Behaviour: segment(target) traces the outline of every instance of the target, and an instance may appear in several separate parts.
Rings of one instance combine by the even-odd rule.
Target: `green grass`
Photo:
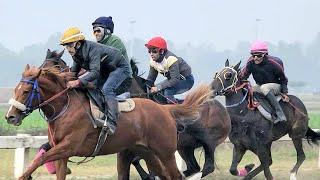
[[[107,156],[100,156],[89,162],[79,165],[69,163],[68,165],[72,171],[72,174],[67,176],[67,179],[117,179],[116,162],[116,155],[109,155]],[[289,179],[289,173],[296,161],[296,153],[292,142],[274,142],[272,148],[272,154],[273,162],[271,169],[275,179]],[[234,180],[241,179],[230,175],[229,170],[232,157],[232,146],[230,143],[226,143],[219,146],[218,147],[215,154],[217,167],[215,171],[209,177],[203,178],[206,180],[216,179],[221,180],[230,179]],[[303,179],[314,180],[319,179],[320,175],[319,167],[317,167],[319,146],[311,146],[304,142],[304,150],[306,154],[306,159],[300,168],[298,174],[298,179],[305,178]],[[0,150],[0,172],[0,179],[10,179],[13,175],[13,164],[14,150]],[[252,163],[259,164],[258,158],[252,153],[248,151],[239,165],[238,168],[242,168],[247,164]],[[32,176],[36,179],[54,179],[54,175],[48,175],[44,168],[40,167]],[[204,155],[202,150],[197,150],[195,154],[198,162],[203,166],[204,160]],[[136,170],[131,165],[130,179],[136,180],[140,179],[137,174]],[[254,179],[265,179],[263,173],[261,173]],[[79,161],[83,159],[79,157],[72,157],[71,161]],[[34,157],[35,150],[30,151],[30,157]]]
[[[309,119],[310,117],[309,123],[309,127],[313,128],[314,129],[320,129],[320,113],[309,113]]]
[[[14,135],[18,133],[28,133],[34,135],[39,135],[46,134],[47,127],[47,123],[46,122],[39,113],[38,109],[24,119],[22,124],[21,125],[17,127],[12,125],[7,124],[7,123],[4,117],[6,112],[6,109],[2,108],[0,108],[0,135]],[[310,119],[309,123],[309,127],[313,128],[314,129],[320,129],[320,112],[310,112],[309,115]]]
[[[31,114],[25,118],[20,126],[15,126],[8,124],[7,123],[6,119],[4,118],[5,116],[6,111],[4,109],[0,109],[0,135],[14,135],[18,133],[28,133],[33,135],[35,134],[39,135],[44,134],[46,133],[47,125],[47,123],[42,117],[39,113],[38,110],[35,111]]]

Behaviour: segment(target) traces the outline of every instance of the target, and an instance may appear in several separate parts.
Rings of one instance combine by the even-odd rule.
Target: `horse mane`
[[[175,119],[186,118],[190,119],[194,119],[198,118],[199,114],[200,106],[208,100],[212,96],[212,92],[211,88],[207,85],[200,85],[197,89],[187,94],[186,98],[182,104],[171,106],[173,105],[167,105],[169,108],[172,115]]]
[[[67,86],[66,85],[66,80],[58,74],[62,73],[57,68],[53,67],[48,67],[50,68],[43,68],[42,67],[40,76],[46,76],[50,78],[54,81],[58,83],[63,87]]]

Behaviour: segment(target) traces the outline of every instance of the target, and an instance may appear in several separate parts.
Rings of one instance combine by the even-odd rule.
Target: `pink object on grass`
[[[56,170],[55,165],[53,161],[49,162],[48,162],[44,164],[44,166],[50,174],[55,174],[56,172]],[[36,160],[36,158],[40,158],[46,151],[44,149],[40,149],[36,155],[35,158]]]
[[[244,177],[245,176],[248,174],[247,170],[244,168],[240,169],[238,171],[238,176]]]

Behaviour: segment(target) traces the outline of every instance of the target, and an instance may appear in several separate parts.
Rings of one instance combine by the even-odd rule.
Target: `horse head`
[[[21,124],[23,119],[27,116],[34,110],[41,107],[42,102],[48,99],[52,96],[58,92],[63,90],[66,86],[66,82],[62,77],[58,76],[58,72],[56,68],[47,68],[45,69],[33,67],[26,65],[24,72],[22,74],[22,78],[14,90],[14,95],[9,101],[10,107],[6,114],[5,118],[6,118],[8,123],[18,126]]]
[[[230,91],[231,90],[235,89],[236,86],[238,82],[238,80],[240,69],[239,67],[241,63],[241,61],[237,64],[234,66],[230,66],[229,64],[229,60],[227,59],[225,63],[225,67],[219,72],[215,74],[214,78],[211,84],[211,88],[214,90],[214,94],[217,95],[224,95]]]
[[[41,68],[53,67],[57,67],[62,72],[67,69],[69,68],[64,60],[62,59],[61,58],[64,52],[64,50],[59,53],[56,51],[52,51],[49,49],[48,48],[46,58],[43,63],[40,67]]]

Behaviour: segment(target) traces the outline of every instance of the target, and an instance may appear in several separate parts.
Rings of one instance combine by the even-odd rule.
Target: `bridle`
[[[48,104],[55,99],[66,92],[69,88],[67,88],[48,99],[42,102],[41,99],[40,89],[39,84],[37,79],[26,78],[22,78],[19,82],[30,84],[32,85],[32,89],[27,98],[24,104],[12,98],[9,100],[9,104],[20,110],[26,117],[36,109],[37,109],[38,107],[40,112],[40,108]],[[69,105],[70,101],[70,99],[68,93],[67,94],[68,102],[63,108],[58,115],[55,116],[56,113],[54,112],[52,117],[49,118],[45,117],[43,118],[45,119],[49,122],[51,122],[55,120],[63,114],[67,109]],[[32,106],[32,102],[36,100],[37,101],[37,105],[36,106]]]
[[[222,95],[226,95],[224,94],[228,92],[231,90],[235,90],[236,88],[236,84],[238,80],[238,72],[231,67],[225,67],[221,72],[217,73],[216,74],[214,78],[215,79],[217,78],[220,82],[222,86],[222,89],[218,92],[216,92]],[[231,73],[230,72],[226,72],[227,70],[231,70],[235,74],[232,80],[232,83],[228,86],[226,88],[226,86],[224,82],[221,78],[220,76],[223,75],[224,79],[227,79],[227,73]]]

